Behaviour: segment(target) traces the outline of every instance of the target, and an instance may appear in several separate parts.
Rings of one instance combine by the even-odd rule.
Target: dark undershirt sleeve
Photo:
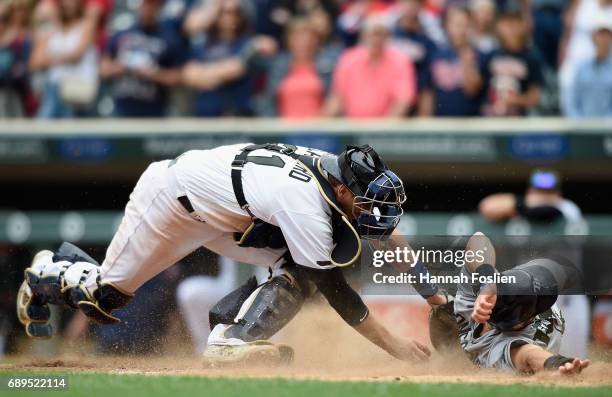
[[[516,196],[516,209],[519,214],[524,217],[528,220],[533,221],[538,221],[542,222],[553,221],[557,219],[562,217],[563,215],[559,209],[553,206],[549,206],[527,207],[524,202],[524,196]]]
[[[300,266],[300,272],[307,276],[308,279],[312,281],[334,309],[343,319],[347,323],[352,326],[356,326],[365,320],[368,316],[369,312],[367,307],[359,295],[347,282],[340,268],[326,269],[316,269]]]

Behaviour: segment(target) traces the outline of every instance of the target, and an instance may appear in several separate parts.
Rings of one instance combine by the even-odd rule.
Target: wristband
[[[555,370],[559,368],[561,366],[565,364],[574,360],[574,358],[571,358],[556,354],[546,359],[543,365],[544,369],[551,369]]]
[[[439,291],[437,285],[430,283],[417,281],[412,285],[415,289],[422,297],[426,299],[434,295]],[[419,261],[415,265],[412,269],[411,273],[417,277],[417,280],[421,280],[423,278],[429,278],[428,275],[429,274],[427,269],[423,263]],[[423,277],[420,276],[423,275]]]

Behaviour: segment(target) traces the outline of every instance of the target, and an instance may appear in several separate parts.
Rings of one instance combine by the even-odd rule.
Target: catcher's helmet
[[[389,169],[373,148],[368,145],[357,146],[349,145],[346,150],[338,156],[324,156],[321,160],[322,167],[336,179],[346,185],[355,196],[353,209],[359,209],[356,219],[358,230],[362,237],[368,239],[387,239],[399,222],[403,211],[401,205],[406,199],[402,181],[398,176]]]

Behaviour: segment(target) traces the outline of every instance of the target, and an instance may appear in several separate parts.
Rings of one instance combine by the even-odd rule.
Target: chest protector
[[[336,266],[340,267],[352,265],[359,257],[361,253],[361,240],[357,231],[341,208],[337,201],[332,187],[325,176],[326,172],[322,169],[319,158],[315,155],[300,155],[296,153],[297,147],[292,145],[282,144],[261,144],[246,146],[234,159],[232,163],[232,184],[237,201],[241,208],[251,216],[252,222],[244,233],[235,233],[234,237],[237,244],[242,247],[267,248],[279,249],[288,247],[280,228],[256,218],[249,209],[249,205],[245,198],[242,183],[242,169],[249,160],[249,153],[256,150],[263,149],[287,155],[297,160],[298,165],[302,167],[304,172],[311,176],[316,184],[320,193],[330,207],[331,215],[330,220],[334,245],[329,259],[316,263],[321,266]]]

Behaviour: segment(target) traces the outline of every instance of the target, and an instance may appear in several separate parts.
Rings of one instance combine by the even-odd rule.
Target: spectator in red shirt
[[[310,118],[320,116],[325,97],[331,82],[332,71],[338,57],[338,52],[325,48],[321,49],[321,40],[316,27],[310,19],[297,19],[289,23],[287,35],[287,51],[276,57],[269,68],[264,106],[266,106],[262,113],[267,116],[277,115],[284,118]]]
[[[416,77],[414,67],[409,58],[398,50],[389,47],[389,28],[385,19],[378,16],[371,16],[366,21],[362,35],[362,44],[348,50],[342,55],[338,64],[334,71],[332,91],[325,105],[324,114],[328,116],[335,116],[340,114],[352,118],[381,117],[401,117],[407,114],[416,97]]]

